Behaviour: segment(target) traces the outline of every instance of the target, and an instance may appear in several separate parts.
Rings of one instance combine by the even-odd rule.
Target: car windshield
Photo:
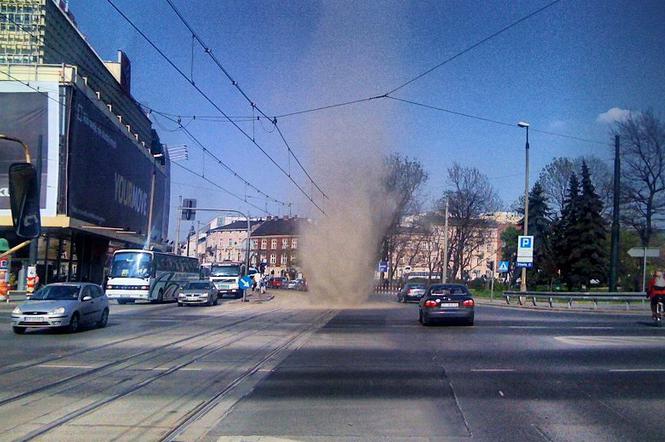
[[[409,284],[407,287],[407,288],[412,289],[424,289],[426,288],[425,284]]]
[[[240,265],[213,265],[211,268],[211,276],[238,276],[240,273]]]
[[[111,271],[109,276],[112,278],[147,278],[150,276],[152,267],[152,255],[148,253],[136,252],[123,252],[114,254]]]
[[[431,295],[459,295],[468,294],[465,288],[461,286],[437,286],[432,288]]]
[[[47,285],[35,293],[31,298],[31,300],[78,300],[79,286],[73,285]]]
[[[191,282],[185,287],[188,289],[207,289],[211,286],[209,282],[201,281],[203,282]]]

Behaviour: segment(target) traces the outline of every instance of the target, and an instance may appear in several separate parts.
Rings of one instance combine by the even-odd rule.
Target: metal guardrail
[[[598,309],[598,301],[622,302],[626,302],[626,310],[630,310],[630,301],[642,301],[646,300],[646,292],[613,292],[609,293],[587,292],[529,292],[507,291],[502,294],[506,300],[507,304],[511,304],[511,299],[516,299],[519,305],[524,305],[525,301],[529,301],[535,306],[537,306],[537,300],[546,300],[550,307],[553,308],[553,300],[562,300],[568,303],[568,308],[573,308],[574,301],[592,301],[594,309]]]

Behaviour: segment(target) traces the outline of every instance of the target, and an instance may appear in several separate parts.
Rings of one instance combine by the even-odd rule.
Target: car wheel
[[[177,304],[178,307],[183,307],[183,303],[179,302]]]
[[[218,298],[215,294],[214,299],[213,305],[217,306],[218,304]]]
[[[425,315],[422,314],[422,311],[421,314],[421,323],[426,326],[430,325],[430,320],[427,319]]]
[[[117,302],[119,305],[123,305],[127,303],[127,301],[126,300],[118,299]]]
[[[418,320],[422,325],[423,319],[422,311],[419,311],[419,316]]]
[[[79,317],[78,313],[75,312],[72,316],[70,322],[71,323],[67,326],[67,330],[71,333],[75,333],[78,331],[79,327]]]
[[[14,333],[16,334],[20,334],[21,335],[25,333],[26,332],[26,328],[25,327],[21,327],[13,326],[12,328]]]
[[[99,321],[98,320],[97,327],[100,328],[104,328],[107,324],[108,323],[109,311],[108,309],[104,309],[104,311],[103,311]]]

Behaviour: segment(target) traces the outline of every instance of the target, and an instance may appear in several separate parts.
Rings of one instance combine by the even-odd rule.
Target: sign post
[[[647,257],[660,257],[660,249],[656,248],[640,247],[635,247],[628,250],[629,256],[636,258],[643,258],[643,270],[642,287],[642,291],[645,292],[646,290],[646,277]]]

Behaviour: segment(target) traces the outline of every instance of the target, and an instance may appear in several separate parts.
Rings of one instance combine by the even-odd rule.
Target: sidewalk
[[[611,307],[605,305],[601,305],[597,308],[593,308],[591,304],[587,306],[579,303],[574,304],[573,308],[569,308],[567,303],[556,303],[551,307],[545,303],[535,306],[529,301],[525,301],[524,305],[519,305],[516,300],[510,304],[506,303],[505,299],[495,297],[491,303],[488,298],[480,297],[473,297],[477,304],[481,305],[485,305],[503,308],[522,309],[558,312],[573,312],[613,314],[634,314],[639,315],[650,314],[650,305],[648,302],[640,303],[632,303],[629,310],[625,309],[625,304],[618,305]]]

